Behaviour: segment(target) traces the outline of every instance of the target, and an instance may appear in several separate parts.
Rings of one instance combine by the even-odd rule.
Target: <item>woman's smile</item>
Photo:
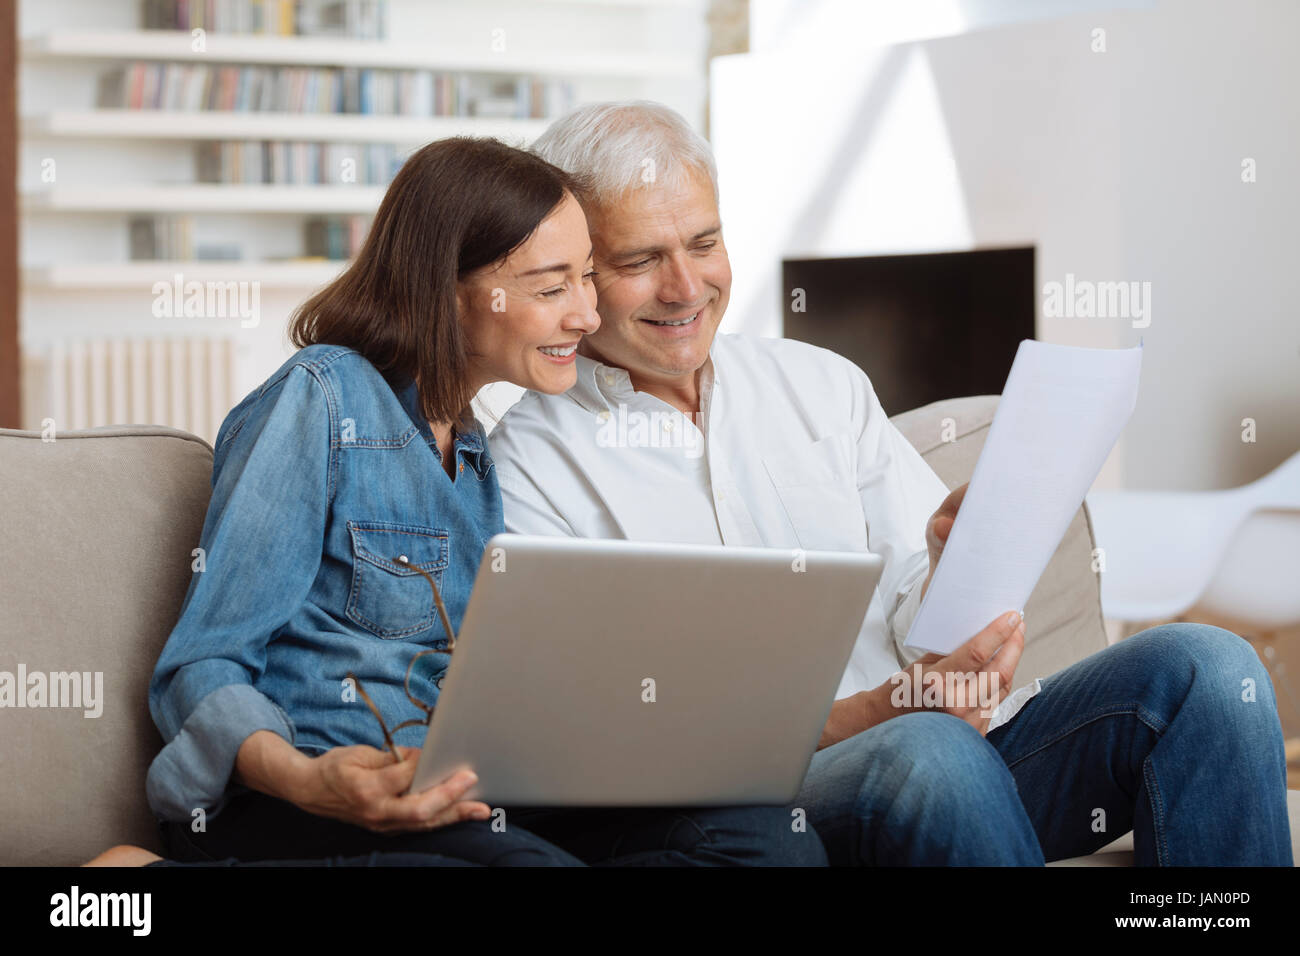
[[[568,365],[573,363],[576,354],[578,342],[574,342],[560,346],[543,346],[538,348],[539,352],[550,361],[559,365]]]

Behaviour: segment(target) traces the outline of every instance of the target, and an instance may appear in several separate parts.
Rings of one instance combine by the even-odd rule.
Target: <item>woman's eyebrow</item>
[[[568,268],[567,264],[559,263],[549,265],[536,268],[519,273],[517,273],[517,277],[525,277],[544,274],[554,272],[565,272]]]
[[[519,278],[556,272],[566,272],[571,268],[569,264],[565,263],[554,263],[515,274]],[[595,248],[588,253],[587,260],[591,259]]]

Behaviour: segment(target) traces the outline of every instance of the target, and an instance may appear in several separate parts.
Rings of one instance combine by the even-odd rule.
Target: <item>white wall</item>
[[[1097,486],[1186,489],[1232,486],[1261,476],[1300,447],[1300,279],[1295,265],[1300,188],[1294,171],[1300,143],[1294,39],[1300,32],[1300,5],[1286,0],[1195,0],[1146,4],[1054,3],[929,3],[935,39],[874,46],[866,37],[927,36],[923,21],[886,16],[882,5],[754,0],[755,54],[714,60],[711,91],[712,135],[719,162],[724,224],[736,279],[727,324],[769,336],[780,332],[780,266],[783,256],[847,256],[1036,244],[1038,283],[1078,276],[1079,280],[1151,282],[1151,326],[1138,330],[1130,320],[1045,318],[1039,298],[1038,339],[1068,344],[1118,348],[1144,341],[1143,381],[1137,412]],[[1257,420],[1257,444],[1241,442],[1241,419]],[[1258,182],[1241,182],[1241,161],[1256,159]],[[1106,52],[1091,51],[1095,28],[1105,29]]]

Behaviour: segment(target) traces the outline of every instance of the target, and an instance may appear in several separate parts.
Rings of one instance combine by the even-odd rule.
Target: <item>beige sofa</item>
[[[77,707],[1,709],[0,762],[6,782],[0,790],[0,865],[66,865],[84,861],[112,844],[130,842],[158,850],[158,835],[144,798],[144,772],[161,743],[147,711],[146,692],[153,665],[180,610],[210,491],[211,448],[185,432],[154,426],[126,426],[58,434],[53,442],[42,441],[40,433],[0,430],[0,525],[6,536],[0,551],[0,672],[103,674],[102,700],[80,700]],[[1017,685],[1049,674],[1105,646],[1098,583],[1091,569],[1092,536],[1085,510],[1081,509],[1026,608],[1028,644],[1017,674]],[[996,396],[942,402],[897,416],[894,421],[950,487],[968,480],[996,405]],[[1121,865],[1131,863],[1131,840],[1124,836],[1103,851],[1076,863]],[[1293,835],[1300,858],[1300,791],[1290,792]],[[956,440],[943,442],[945,419],[951,418]],[[102,714],[85,717],[88,704]],[[93,677],[84,689],[94,696]]]

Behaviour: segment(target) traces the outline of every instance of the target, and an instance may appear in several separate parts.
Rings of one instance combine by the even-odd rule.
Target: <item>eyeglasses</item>
[[[455,649],[456,637],[438,587],[433,577],[424,570],[411,563],[405,554],[394,558],[394,562],[417,572],[428,581],[432,589],[434,601],[448,639],[445,649],[426,649],[415,654],[408,665],[404,682],[404,688],[407,698],[425,715],[421,718],[415,718],[402,722],[390,730],[379,710],[362,686],[361,682],[351,671],[346,675],[379,723],[384,736],[386,747],[400,763],[404,759],[393,741],[393,734],[408,727],[417,726],[428,726],[433,717],[434,707],[420,700],[412,693],[410,683],[416,662],[425,656],[436,653],[451,654]]]

